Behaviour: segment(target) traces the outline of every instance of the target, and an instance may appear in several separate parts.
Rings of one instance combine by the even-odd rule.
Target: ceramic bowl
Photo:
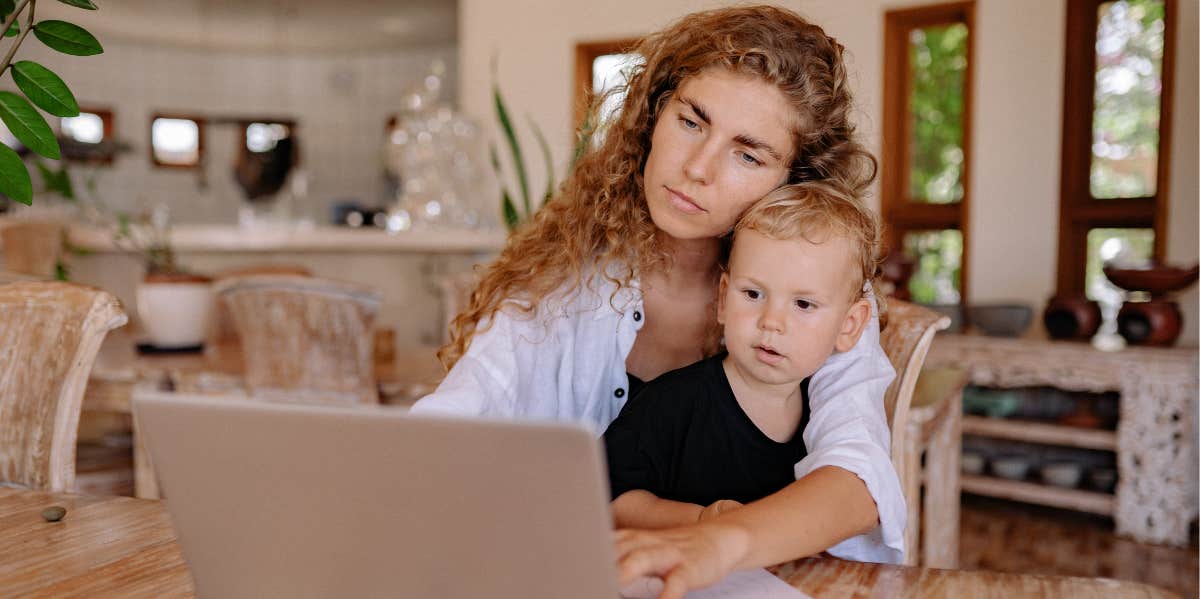
[[[1008,479],[1015,480],[1022,480],[1026,478],[1031,466],[1029,458],[1018,455],[1005,455],[996,457],[991,460],[991,470],[997,476]]]
[[[1088,482],[1093,489],[1104,492],[1111,492],[1115,486],[1117,474],[1114,468],[1098,467],[1090,470],[1088,474]]]
[[[961,469],[964,474],[979,475],[983,473],[986,463],[986,459],[984,455],[976,452],[964,451],[961,457]]]
[[[1033,311],[1029,305],[1023,304],[980,304],[967,307],[968,321],[988,336],[1014,337],[1019,336],[1027,330],[1032,321]]]
[[[1042,480],[1047,483],[1058,487],[1069,488],[1074,488],[1078,486],[1082,477],[1083,469],[1081,464],[1074,462],[1062,461],[1048,463],[1042,466],[1041,471]]]
[[[1159,295],[1183,289],[1195,282],[1200,274],[1200,265],[1186,268],[1162,265],[1152,265],[1142,268],[1125,268],[1114,265],[1107,265],[1103,269],[1105,275],[1115,286],[1128,291],[1146,291],[1154,295]]]

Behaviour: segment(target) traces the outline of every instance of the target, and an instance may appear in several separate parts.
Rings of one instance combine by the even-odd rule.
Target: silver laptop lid
[[[343,408],[271,404],[252,401],[138,392],[133,407],[200,597],[356,597],[467,598],[567,597],[612,599],[617,591],[607,490],[597,438],[587,430],[570,426],[420,417],[387,407]]]

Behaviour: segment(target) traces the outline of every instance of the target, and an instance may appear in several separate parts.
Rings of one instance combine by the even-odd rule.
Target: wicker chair
[[[888,302],[888,324],[881,332],[880,343],[896,371],[896,378],[885,393],[885,407],[892,433],[891,450],[893,464],[900,478],[908,509],[908,525],[905,531],[905,564],[918,564],[918,542],[920,537],[921,473],[919,434],[910,430],[910,415],[913,398],[926,356],[936,333],[949,327],[951,321],[948,317],[929,309],[891,298]]]
[[[80,285],[58,282],[17,282],[0,286],[0,482],[51,492],[73,492],[75,487],[76,441],[82,400],[88,377],[103,339],[109,331],[126,323],[127,317],[116,298],[104,291]]]

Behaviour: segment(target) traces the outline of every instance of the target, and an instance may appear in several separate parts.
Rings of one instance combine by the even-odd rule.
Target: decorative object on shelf
[[[1088,480],[1089,484],[1094,490],[1107,493],[1111,493],[1115,487],[1117,475],[1115,468],[1103,467],[1096,467],[1089,470],[1088,475]]]
[[[1068,488],[1074,488],[1078,486],[1082,477],[1083,469],[1082,465],[1076,462],[1068,461],[1053,461],[1043,465],[1040,470],[1043,482],[1059,487]]]
[[[1108,264],[1103,269],[1106,277],[1116,286],[1130,292],[1148,292],[1151,298],[1147,301],[1125,301],[1117,316],[1117,326],[1119,334],[1129,343],[1134,345],[1171,346],[1179,336],[1182,326],[1182,316],[1177,302],[1168,298],[1172,292],[1180,291],[1195,283],[1200,275],[1200,264],[1185,268],[1155,264],[1140,268],[1129,268]]]
[[[964,473],[975,475],[979,475],[983,474],[986,464],[986,457],[981,453],[970,451],[963,451],[961,458],[961,468]]]
[[[967,307],[967,318],[971,325],[978,328],[989,336],[1016,337],[1024,333],[1031,323],[1033,312],[1030,306],[1023,304],[998,303],[996,304],[976,304]]]
[[[1098,331],[1102,322],[1102,315],[1099,303],[1082,296],[1060,296],[1050,298],[1043,313],[1043,323],[1049,336],[1054,339],[1084,341],[1091,339]]]
[[[387,216],[386,228],[393,233],[412,229],[493,230],[499,228],[499,213],[491,199],[494,184],[487,170],[479,127],[439,98],[445,66],[436,61],[427,73],[403,98],[404,108],[384,145],[384,158],[388,176],[399,182],[396,199]]]
[[[997,476],[1012,480],[1025,480],[1031,467],[1031,459],[1025,456],[1016,454],[1006,454],[994,457],[991,461],[991,470]]]
[[[880,285],[879,293],[886,296],[894,297],[903,301],[911,301],[911,293],[908,288],[908,283],[915,269],[915,262],[901,251],[891,251],[881,264]]]
[[[292,172],[298,161],[299,147],[295,126],[274,125],[277,129],[277,133],[263,133],[259,142],[265,149],[252,151],[246,143],[241,142],[233,168],[234,180],[243,193],[245,202],[239,209],[238,220],[241,227],[260,228],[264,226],[290,226],[292,219],[291,200],[307,193],[307,175],[301,171]],[[280,193],[289,181],[289,174],[291,184],[288,192]],[[249,126],[270,127],[262,123],[255,123]]]
[[[971,414],[981,414],[993,418],[1005,418],[1015,413],[1021,406],[1021,397],[1019,392],[1002,390],[983,389],[968,385],[964,390],[963,396],[964,412]]]

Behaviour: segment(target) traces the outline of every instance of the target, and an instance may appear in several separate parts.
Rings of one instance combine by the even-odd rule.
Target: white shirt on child
[[[490,320],[484,320],[466,351],[434,392],[415,403],[412,411],[475,416],[578,422],[590,426],[599,436],[616,417],[628,398],[628,379],[625,362],[645,318],[642,297],[635,280],[632,288],[617,289],[616,284],[599,276],[591,278],[592,284],[569,293],[558,293],[543,301],[535,316],[522,315],[515,310],[499,310]],[[808,455],[794,467],[797,479],[822,466],[837,466],[856,474],[866,485],[877,506],[881,525],[868,533],[845,540],[827,551],[834,556],[861,561],[899,563],[902,559],[906,509],[901,487],[889,455],[890,433],[883,404],[884,392],[896,374],[879,344],[879,328],[872,295],[872,318],[855,347],[845,353],[834,353],[810,380],[810,419],[803,435]]]

